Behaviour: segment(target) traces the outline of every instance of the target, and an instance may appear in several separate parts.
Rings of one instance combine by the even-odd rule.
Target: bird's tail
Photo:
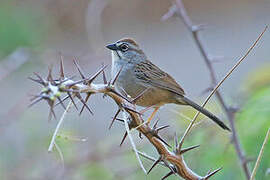
[[[216,123],[222,128],[226,130],[231,131],[220,119],[210,112],[204,108],[194,102],[186,97],[182,96],[180,98],[179,96],[178,102],[179,100],[179,104],[184,104],[189,105],[196,109],[196,110],[200,111],[200,112],[208,117]]]

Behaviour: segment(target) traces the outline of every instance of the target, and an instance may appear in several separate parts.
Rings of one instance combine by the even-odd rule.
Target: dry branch
[[[207,175],[202,177],[193,172],[186,164],[183,158],[182,154],[177,154],[173,152],[169,151],[166,145],[157,134],[157,131],[163,128],[152,128],[145,124],[143,118],[142,120],[141,114],[136,111],[136,106],[125,98],[119,95],[110,84],[96,84],[92,83],[85,85],[87,84],[80,83],[83,81],[76,81],[76,83],[72,80],[66,80],[61,82],[60,80],[51,80],[53,79],[48,77],[49,81],[43,79],[39,82],[45,85],[39,97],[41,97],[45,100],[49,102],[50,108],[53,109],[53,105],[56,99],[61,95],[71,91],[75,93],[89,93],[91,94],[102,93],[112,98],[121,109],[127,112],[131,121],[127,121],[130,129],[138,127],[137,130],[141,133],[148,139],[151,144],[153,144],[160,156],[163,163],[169,165],[167,166],[177,174],[186,179],[207,179],[211,176]],[[54,140],[53,140],[49,149],[50,151],[54,144]],[[60,126],[56,129],[55,133],[56,135]]]

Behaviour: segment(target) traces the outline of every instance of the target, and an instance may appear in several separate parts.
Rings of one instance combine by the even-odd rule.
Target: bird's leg
[[[152,106],[148,106],[150,107],[147,107],[141,110],[140,113],[143,114],[149,110],[150,109],[154,107]]]
[[[146,124],[149,125],[149,124],[154,117],[157,112],[158,111],[160,107],[155,107],[154,110],[149,118],[147,119]]]
[[[135,130],[146,124],[149,125],[150,122],[153,118],[160,107],[154,107],[154,110],[151,115],[148,119],[146,119],[148,120],[143,123],[139,125],[135,128],[132,130]],[[148,107],[147,107],[141,111],[139,112],[143,114],[144,113],[148,110],[154,106],[150,106]]]

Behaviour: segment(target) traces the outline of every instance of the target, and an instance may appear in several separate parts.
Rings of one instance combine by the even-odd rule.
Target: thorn
[[[60,97],[57,97],[57,99],[58,99],[60,104],[61,104],[65,111],[66,109],[66,108],[63,102]]]
[[[35,79],[31,77],[28,77],[28,79],[37,83],[42,84],[44,83],[39,80]]]
[[[129,107],[125,106],[123,106],[124,109],[130,111],[131,111],[140,115],[143,115],[141,113]]]
[[[52,66],[51,64],[48,68],[48,72],[47,81],[51,82],[52,83],[53,82],[52,73]]]
[[[31,98],[30,99],[31,102],[38,98],[38,97],[42,97],[41,93],[40,95],[32,95],[30,94],[28,95],[33,97]]]
[[[130,103],[131,103],[130,99],[127,99],[129,98],[122,95],[113,89],[111,89],[111,92],[115,93],[115,94],[124,99]]]
[[[50,108],[50,110],[48,120],[50,122],[52,118],[52,115],[56,120],[56,116],[54,111],[53,108]]]
[[[129,97],[129,96],[125,90],[121,87],[119,87],[119,88],[121,92],[125,97]]]
[[[165,166],[166,166],[170,169],[173,174],[176,173],[176,170],[174,169],[173,168],[167,161],[163,159],[162,161],[164,162]]]
[[[198,147],[201,145],[196,145],[194,146],[193,146],[186,148],[182,150],[180,150],[180,154],[183,154]]]
[[[123,68],[123,66],[122,66],[114,78],[112,82],[112,85],[114,85],[120,74]]]
[[[44,86],[47,84],[46,82],[38,73],[34,72],[34,73],[40,80]]]
[[[121,110],[119,108],[118,110],[113,118],[109,127],[110,130],[112,126],[117,117]]]
[[[105,71],[104,70],[102,71],[103,75],[103,80],[104,84],[107,84],[108,83],[106,77]],[[104,64],[102,62],[102,67],[104,67]]]
[[[45,94],[39,94],[41,95],[36,95],[36,97],[43,97],[41,98],[48,100],[49,98],[50,100],[49,95]]]
[[[50,107],[49,118],[48,116],[48,121],[51,121],[52,116],[56,119],[57,119],[56,116],[56,115],[53,109],[54,107],[54,101],[49,100],[47,101]]]
[[[156,130],[158,122],[159,122],[159,118],[155,123],[153,127],[154,130]]]
[[[175,133],[174,139],[175,143],[175,148],[177,151],[178,147],[178,140],[176,132]]]
[[[51,107],[51,110],[50,110],[54,118],[57,119],[56,116],[56,115],[54,111],[53,107]]]
[[[30,105],[28,105],[28,108],[32,107],[34,105],[43,99],[43,97],[39,97],[39,98],[33,101],[33,103],[32,101]]]
[[[162,159],[161,155],[153,164],[147,173],[148,175],[154,167],[159,163],[160,163]]]
[[[89,107],[82,98],[80,94],[79,95],[77,92],[76,97],[78,97],[78,98],[88,110],[93,116],[93,113]]]
[[[66,85],[67,87],[71,87],[77,84],[81,83],[85,81],[85,79],[81,79],[83,80],[79,80]]]
[[[161,141],[166,145],[171,148],[171,146],[157,134],[152,135],[157,138]]]
[[[160,120],[157,120],[154,125],[151,131],[150,131],[153,135],[153,136],[157,138],[169,147],[171,147],[166,141],[161,138],[158,134],[159,131],[168,127],[170,126],[168,125],[162,126],[158,128],[157,129],[157,125],[159,121]]]
[[[62,52],[59,53],[60,57],[60,79],[64,79],[65,78],[64,71],[63,57],[61,53]]]
[[[125,133],[120,144],[120,148],[121,147],[123,143],[127,136],[127,132],[125,132]]]
[[[69,98],[69,96],[67,96],[63,98],[62,101],[63,102]],[[55,107],[59,105],[61,103],[59,102],[55,104]]]
[[[83,79],[85,79],[85,76],[82,70],[77,62],[77,61],[74,57],[73,62],[75,65],[78,71],[82,78]]]
[[[59,82],[56,84],[58,85],[66,82],[70,80],[72,80],[77,76],[72,76],[68,78],[66,77],[62,78],[64,79],[58,80]]]
[[[88,93],[84,101],[86,104],[88,100],[91,94],[92,93]],[[83,111],[85,106],[86,105],[83,105],[81,110],[79,114],[80,116]]]
[[[48,118],[48,122],[50,122],[52,118],[52,114],[50,110]]]
[[[214,175],[222,169],[222,168],[223,167],[219,168],[212,172],[208,173],[206,177],[204,177],[204,179],[208,179],[212,176]]]
[[[87,84],[91,84],[93,81],[94,80],[95,80],[98,75],[102,72],[104,72],[104,70],[107,66],[106,64],[105,66],[101,66],[103,67],[90,78],[89,79],[87,82]]]
[[[73,104],[76,109],[78,110],[78,108],[74,101],[74,100],[71,94],[69,93],[71,92],[67,92],[67,93]]]
[[[164,180],[170,176],[174,174],[174,173],[175,172],[171,171],[163,177],[162,178],[161,180]]]
[[[157,132],[164,129],[169,127],[171,125],[164,125],[166,126],[162,126],[156,129]]]
[[[132,103],[135,104],[136,104],[137,101],[151,88],[146,88],[146,89],[142,91],[139,95],[132,100]]]

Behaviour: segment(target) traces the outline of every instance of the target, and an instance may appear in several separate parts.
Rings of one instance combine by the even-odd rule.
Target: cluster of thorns
[[[129,130],[134,129],[138,130],[140,139],[142,138],[142,134],[150,141],[160,155],[158,159],[153,158],[138,151],[134,152],[154,162],[152,166],[147,173],[150,173],[153,168],[158,164],[168,167],[170,169],[169,173],[162,178],[163,180],[173,174],[178,175],[186,179],[208,179],[220,170],[221,168],[211,172],[208,172],[206,176],[202,177],[193,172],[189,169],[185,163],[182,154],[198,147],[198,145],[187,148],[182,148],[184,138],[179,142],[175,134],[175,146],[173,152],[169,151],[167,147],[171,148],[171,146],[163,139],[159,136],[158,132],[170,126],[168,125],[157,127],[158,121],[156,121],[152,128],[142,120],[143,111],[138,112],[136,109],[136,102],[147,90],[141,93],[135,98],[131,98],[126,94],[121,94],[116,91],[114,85],[117,80],[121,70],[117,73],[115,77],[108,82],[104,71],[107,66],[102,65],[102,67],[93,75],[87,78],[75,59],[74,63],[81,77],[80,80],[75,81],[73,77],[65,77],[64,70],[63,60],[61,57],[60,68],[60,75],[58,79],[54,79],[52,76],[52,69],[50,66],[47,78],[43,78],[39,73],[34,73],[36,79],[29,76],[29,79],[42,85],[43,87],[40,93],[32,98],[31,106],[43,100],[47,101],[50,108],[49,117],[49,121],[53,116],[56,120],[56,115],[54,109],[57,105],[61,105],[66,112],[68,108],[63,102],[70,98],[70,101],[79,112],[80,115],[86,108],[93,116],[93,112],[87,104],[87,102],[92,94],[98,93],[102,93],[106,96],[110,96],[115,101],[119,108],[113,118],[109,126],[109,130],[115,121],[116,120],[128,124],[128,127],[120,144],[120,147],[128,135]],[[93,81],[102,73],[104,84],[94,84]],[[125,119],[118,118],[118,116],[121,111],[127,113],[129,116]],[[82,104],[82,108],[80,110],[76,104],[74,98],[78,98]],[[82,97],[82,93],[86,94],[85,98]],[[63,94],[67,95],[62,98]]]

